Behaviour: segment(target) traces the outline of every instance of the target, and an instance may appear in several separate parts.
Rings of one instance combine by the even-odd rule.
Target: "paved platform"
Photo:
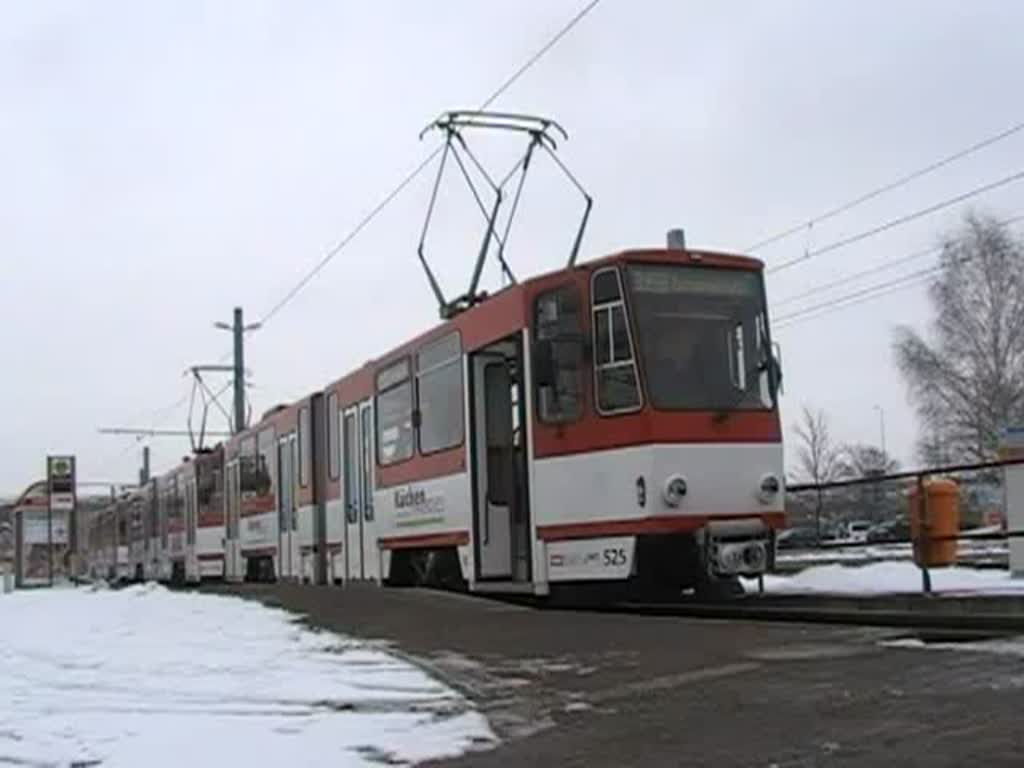
[[[884,643],[907,636],[907,630],[748,622],[542,610],[454,594],[369,587],[323,588],[292,585],[219,587],[303,614],[312,625],[379,642],[408,656],[465,693],[489,718],[503,744],[494,750],[466,755],[445,765],[464,766],[750,766],[785,768],[828,766],[1024,766],[1024,656],[964,649],[894,648]],[[946,633],[944,640],[979,639]]]

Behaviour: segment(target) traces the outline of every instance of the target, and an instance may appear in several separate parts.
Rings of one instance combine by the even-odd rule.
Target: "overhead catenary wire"
[[[771,267],[765,271],[772,274],[785,270],[810,259],[842,248],[864,240],[928,215],[935,213],[982,194],[1024,179],[1024,169],[973,189],[927,207],[887,221],[882,224],[846,237],[813,250],[809,250],[801,255]]]
[[[166,422],[166,418],[177,411],[177,409],[185,405],[191,399],[191,390],[173,403],[165,407],[152,412],[154,416],[148,425],[154,436],[159,432],[157,428]],[[139,444],[147,442],[148,438],[144,435],[138,435],[119,451],[109,454],[100,460],[97,465],[97,471],[105,470],[113,463],[120,460]],[[234,381],[230,380],[214,393],[214,398],[218,397],[233,385]]]
[[[768,246],[804,231],[818,224],[838,216],[882,195],[887,193],[1006,139],[1024,130],[1024,122],[1020,122],[1008,128],[897,179],[874,189],[832,209],[753,244],[745,250],[749,252]]]
[[[166,406],[149,411],[149,426],[154,429],[165,421],[168,416],[175,412],[189,401],[190,393],[186,392],[185,394]],[[137,438],[118,451],[110,453],[100,459],[97,465],[98,470],[104,470],[114,462],[119,461],[142,441],[141,437]],[[128,421],[134,421],[137,419],[133,418]]]
[[[800,308],[789,313],[773,318],[773,328],[782,329],[790,325],[815,318],[901,290],[939,279],[944,267],[943,263],[929,267],[851,292],[811,306]],[[875,268],[858,273],[805,292],[806,296],[823,292],[827,289],[879,271],[886,266],[900,264],[929,253],[941,252],[942,246],[922,251],[918,251]],[[1007,226],[1024,221],[1024,213],[1004,219],[998,223],[1002,226]],[[964,256],[961,261],[969,261],[975,256]]]
[[[771,303],[773,309],[816,295],[878,273],[890,270],[921,258],[938,254],[942,251],[942,246],[932,246],[883,263],[870,268],[823,283],[775,301]]]
[[[878,298],[906,289],[926,284],[932,282],[940,277],[941,270],[937,268],[933,270],[922,270],[925,274],[904,280],[895,280],[883,285],[875,286],[875,291],[856,297],[841,297],[816,311],[797,315],[791,318],[779,321],[775,326],[775,330],[780,331],[799,323],[811,320]]]
[[[856,281],[878,273],[890,270],[915,260],[940,253],[943,245],[937,245],[913,252],[904,256],[889,260],[870,268],[834,279],[772,302],[772,307],[777,308]],[[999,221],[1000,225],[1008,226],[1024,220],[1024,213]]]
[[[355,240],[362,231],[414,181],[441,152],[443,145],[439,145],[374,206],[355,226],[321,257],[319,261],[266,312],[260,318],[260,324],[265,326],[267,322],[278,314],[340,253]],[[533,67],[589,14],[600,4],[601,0],[589,0],[550,38],[494,90],[480,105],[479,110],[487,109]],[[190,395],[186,394],[168,406],[153,412],[161,414],[160,418],[176,411],[188,402]],[[232,353],[229,349],[218,361],[222,362],[231,357]],[[151,426],[156,426],[156,418]],[[125,450],[118,457],[124,456]]]
[[[387,207],[410,185],[442,151],[444,145],[438,145],[407,175],[343,237],[290,289],[261,317],[260,323],[264,325],[276,315],[373,221]],[[533,54],[490,94],[479,106],[480,111],[487,109],[510,88],[557,44],[599,4],[602,0],[590,0],[572,17],[539,49]]]
[[[881,283],[876,284],[806,307],[801,308],[787,314],[773,318],[773,328],[783,329],[793,324],[812,319],[908,288],[932,282],[940,278],[946,264],[937,264]],[[1008,226],[1024,220],[1024,214],[1004,219],[998,223],[1002,226]],[[968,255],[960,258],[960,263],[972,260],[976,255]],[[892,263],[908,261],[907,256]],[[919,257],[922,252],[916,252],[909,257]],[[859,276],[869,273],[864,271]],[[942,250],[941,247],[932,250]]]
[[[811,305],[777,317],[773,319],[773,327],[780,328],[787,326],[796,320],[811,315],[826,314],[825,310],[835,311],[846,306],[850,303],[859,303],[858,299],[864,300],[883,294],[884,290],[900,286],[906,287],[924,279],[938,276],[942,270],[942,265],[933,265],[907,274]]]

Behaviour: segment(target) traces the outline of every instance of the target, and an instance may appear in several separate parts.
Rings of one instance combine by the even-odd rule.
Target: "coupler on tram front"
[[[651,533],[634,536],[629,574],[619,580],[555,581],[550,583],[551,602],[560,605],[575,603],[606,604],[621,602],[670,602],[688,599],[713,601],[730,599],[747,594],[743,583],[759,579],[774,569],[776,532],[774,528],[753,517],[749,520],[713,521],[690,533]],[[601,557],[622,557],[623,547],[599,550]]]

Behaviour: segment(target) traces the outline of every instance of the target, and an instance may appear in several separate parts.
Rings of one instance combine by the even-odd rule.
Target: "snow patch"
[[[927,643],[917,638],[903,638],[881,642],[881,645],[888,648],[905,649],[926,649],[983,653],[1013,656],[1024,659],[1024,637],[1017,638],[971,642],[949,642]]]
[[[781,594],[817,593],[822,594],[863,595],[918,593],[922,590],[921,570],[911,562],[879,562],[861,566],[850,566],[835,564],[810,567],[791,576],[765,575],[764,588],[766,593]],[[930,569],[933,592],[951,595],[1024,595],[1024,580],[1011,578],[1009,571],[996,569],[974,569],[959,567]],[[757,580],[744,580],[744,588],[749,593],[757,593]]]
[[[63,589],[13,593],[0,602],[0,670],[0,764],[129,766],[228,765],[370,765],[407,763],[455,755],[496,742],[487,721],[461,696],[411,664],[357,642],[301,627],[289,613],[236,598],[173,592],[148,583],[122,590]]]

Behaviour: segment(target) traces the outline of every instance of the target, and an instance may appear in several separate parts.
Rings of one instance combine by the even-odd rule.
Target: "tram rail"
[[[815,595],[751,595],[723,601],[691,599],[669,602],[620,602],[597,606],[587,606],[582,609],[638,615],[738,621],[780,622],[974,631],[987,631],[1024,634],[1024,596],[994,595],[933,596],[914,594],[867,596]]]

